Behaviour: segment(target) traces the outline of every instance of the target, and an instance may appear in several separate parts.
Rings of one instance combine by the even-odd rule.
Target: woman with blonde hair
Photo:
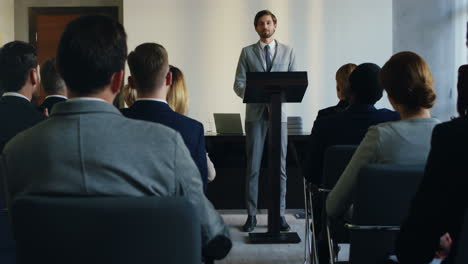
[[[172,83],[168,92],[167,101],[170,107],[176,112],[180,114],[186,115],[188,110],[188,93],[185,80],[182,71],[178,68],[174,66],[170,65],[170,71],[172,74]]]
[[[329,107],[319,110],[318,114],[316,119],[318,119],[332,115],[336,113],[341,112],[348,107],[349,103],[349,95],[348,91],[349,87],[349,78],[351,74],[358,65],[352,63],[348,63],[343,65],[337,70],[335,78],[336,80],[336,91],[338,99],[340,100],[336,106]]]
[[[361,168],[370,163],[405,164],[425,164],[429,153],[432,130],[440,121],[431,117],[430,110],[434,103],[436,96],[434,91],[432,74],[426,62],[418,55],[412,52],[401,52],[392,56],[388,62],[384,65],[379,74],[380,81],[388,96],[390,102],[395,110],[400,114],[401,120],[383,123],[370,127],[365,137],[357,149],[350,162],[327,198],[326,207],[327,215],[337,219],[343,217],[352,204],[352,196],[356,186],[358,173]]]
[[[171,64],[169,68],[172,75],[172,83],[169,89],[167,96],[167,101],[170,107],[176,112],[183,115],[186,115],[188,111],[188,91],[184,77],[182,71],[178,68],[172,65]],[[209,157],[207,152],[207,158],[208,180],[209,182],[213,181],[216,176],[216,171],[212,162]]]
[[[122,96],[127,107],[128,107],[132,106],[135,102],[137,97],[137,93],[135,89],[133,88],[128,84],[125,84],[122,90]]]

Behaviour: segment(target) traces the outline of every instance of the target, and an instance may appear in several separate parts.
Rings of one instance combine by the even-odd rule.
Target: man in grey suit
[[[59,43],[57,59],[57,67],[69,90],[69,100],[55,105],[48,120],[16,136],[5,147],[0,169],[6,177],[8,203],[10,208],[15,197],[31,194],[39,195],[92,196],[186,196],[197,210],[202,230],[203,257],[211,259],[220,259],[227,255],[231,247],[228,231],[222,219],[204,195],[199,171],[190,155],[179,133],[167,127],[154,123],[125,118],[112,104],[121,87],[127,53],[126,34],[121,24],[103,16],[83,16],[68,24]],[[170,76],[168,67],[166,75]]]
[[[277,20],[275,15],[268,10],[262,10],[256,14],[254,21],[254,27],[260,38],[258,42],[242,49],[237,68],[234,86],[234,90],[240,98],[244,97],[246,82],[246,72],[284,72],[296,70],[295,60],[295,56],[292,48],[278,42],[273,36],[277,26]],[[256,215],[258,195],[258,181],[264,144],[268,128],[269,116],[268,104],[247,104],[245,121],[246,141],[247,166],[246,177],[246,204],[248,216],[247,220],[242,229],[246,232],[252,232],[256,225]],[[284,217],[286,190],[286,163],[287,137],[286,114],[283,108],[282,116],[281,147],[281,190],[280,215],[281,213],[280,227],[281,231],[287,231],[291,230]]]

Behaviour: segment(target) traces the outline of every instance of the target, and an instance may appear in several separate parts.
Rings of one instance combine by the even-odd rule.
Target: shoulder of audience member
[[[387,121],[393,121],[400,120],[400,116],[398,112],[385,108],[380,108],[379,110],[378,108],[378,113],[384,115],[385,115],[390,119]]]
[[[3,152],[6,153],[8,152],[10,148],[16,148],[16,145],[23,145],[25,141],[29,136],[33,136],[36,135],[36,131],[37,129],[41,129],[41,127],[46,125],[50,121],[47,118],[37,111],[37,116],[42,120],[44,120],[39,122],[33,126],[26,129],[20,132],[10,139],[4,147]]]
[[[438,130],[437,131],[438,134],[443,134],[444,138],[449,137],[456,137],[456,141],[460,139],[460,137],[465,138],[466,132],[468,132],[468,117],[458,117],[449,121],[441,123],[435,126],[434,131]]]
[[[178,119],[182,120],[187,123],[194,127],[198,127],[202,128],[203,126],[204,125],[200,122],[185,115],[179,114],[181,113],[174,112]]]
[[[155,130],[155,132],[169,135],[174,136],[179,133],[179,132],[165,125],[159,123],[142,120],[127,118],[128,120],[128,125],[125,127],[132,127],[137,130],[141,129],[145,129]]]
[[[324,108],[320,110],[319,110],[317,115],[317,119],[326,117],[330,115],[333,115],[335,112],[334,108],[337,106],[331,106],[329,107]]]
[[[346,126],[346,122],[342,122],[348,118],[346,114],[343,112],[338,112],[336,113],[330,114],[315,120],[313,126],[313,130],[318,131],[324,131],[324,133],[328,133],[325,131],[333,131],[337,129],[337,127]]]
[[[375,130],[379,131],[388,129],[388,128],[392,127],[396,124],[398,124],[399,120],[391,120],[393,121],[388,121],[379,123],[371,126],[370,125],[369,130]]]
[[[131,108],[126,107],[128,108],[120,108],[119,111],[125,116],[129,113],[130,109]]]

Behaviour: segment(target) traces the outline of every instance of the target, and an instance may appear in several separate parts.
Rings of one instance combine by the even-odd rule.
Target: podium
[[[308,84],[307,72],[247,72],[246,79],[246,85],[243,103],[269,103],[270,108],[269,115],[269,130],[268,149],[269,153],[268,168],[268,188],[269,192],[268,215],[268,231],[265,233],[249,233],[249,239],[251,243],[260,244],[283,243],[300,243],[301,240],[296,232],[280,232],[280,188],[281,166],[281,125],[282,103],[301,103]]]

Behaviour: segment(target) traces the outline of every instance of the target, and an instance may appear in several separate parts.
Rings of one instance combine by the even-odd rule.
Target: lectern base
[[[265,232],[267,233],[249,233],[249,239],[250,243],[255,244],[283,244],[300,243],[301,241],[299,235],[295,232],[273,233]]]

